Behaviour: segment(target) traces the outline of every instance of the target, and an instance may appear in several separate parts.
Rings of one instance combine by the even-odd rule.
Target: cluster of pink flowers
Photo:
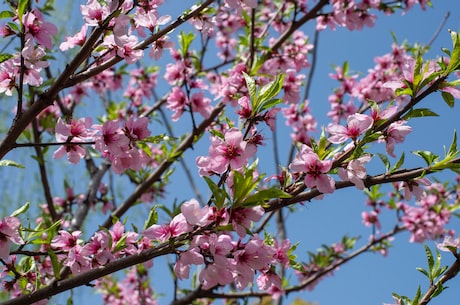
[[[120,127],[120,121],[107,121],[101,125],[92,125],[91,118],[83,118],[76,121],[72,120],[68,123],[65,123],[59,118],[56,128],[56,139],[60,142],[68,142],[54,152],[54,158],[59,158],[67,154],[69,162],[77,164],[86,154],[85,150],[77,144],[86,141],[94,141],[95,148],[106,158],[111,161],[114,172],[120,173],[129,168],[138,170],[149,161],[139,148],[136,147],[136,142],[147,138],[150,134],[148,127],[148,118],[144,117],[135,120],[131,118],[125,122]]]
[[[43,16],[39,10],[35,9],[26,13],[23,17],[23,22],[25,30],[25,45],[21,52],[15,54],[9,59],[0,64],[0,92],[10,96],[18,83],[22,70],[23,74],[23,84],[28,84],[32,86],[38,86],[43,83],[43,79],[40,73],[42,69],[48,67],[49,63],[44,58],[46,54],[45,51],[46,48],[52,48],[51,37],[57,33],[57,27],[51,23],[44,21]],[[14,31],[10,33],[3,33],[3,36],[8,35],[13,35]],[[21,56],[24,61],[24,67],[21,62]]]
[[[63,262],[63,266],[68,266],[74,274],[77,274],[105,264],[118,258],[137,253],[142,250],[139,246],[137,233],[131,232],[125,232],[124,226],[118,221],[114,226],[112,230],[106,231],[98,231],[93,235],[88,243],[84,244],[80,237],[82,231],[75,231],[71,233],[64,230],[59,231],[57,235],[52,240],[50,246],[56,251],[63,252],[66,254],[58,254],[58,259]]]
[[[438,208],[439,198],[433,194],[429,194],[421,199],[416,206],[410,206],[406,204],[401,204],[401,209],[404,213],[402,220],[404,226],[411,233],[410,242],[422,242],[426,240],[434,240],[448,233],[444,226],[449,222],[451,215],[449,209],[444,207]]]
[[[333,95],[329,96],[329,101],[331,105],[331,110],[327,115],[332,118],[334,123],[339,123],[340,119],[345,119],[349,116],[357,112],[357,107],[355,104],[355,100],[366,103],[370,100],[380,103],[391,100],[395,98],[394,88],[388,85],[395,81],[399,81],[404,70],[405,64],[410,57],[403,47],[393,44],[392,48],[392,52],[375,58],[376,65],[370,69],[365,77],[358,79],[358,74],[350,75],[341,67],[336,67],[334,74],[330,74],[330,77],[340,82],[340,87],[335,90]],[[403,97],[398,97],[397,100],[403,100]],[[349,100],[346,99],[348,95]]]
[[[309,136],[312,132],[316,131],[317,126],[317,122],[314,116],[311,114],[308,99],[299,105],[295,104],[290,104],[288,108],[283,108],[281,111],[286,119],[286,125],[290,126],[294,130],[291,134],[292,140],[303,144],[310,145],[311,143]]]
[[[187,250],[181,250],[174,268],[175,274],[180,279],[189,278],[192,265],[205,265],[204,269],[199,273],[199,280],[204,289],[209,289],[220,285],[235,284],[238,289],[242,290],[254,281],[255,274],[259,274],[257,281],[259,289],[266,290],[271,290],[279,292],[282,290],[281,279],[273,271],[273,267],[279,264],[287,267],[289,263],[288,251],[290,250],[290,241],[283,241],[280,245],[276,240],[272,246],[266,243],[257,235],[252,235],[245,241],[246,231],[250,229],[253,222],[259,221],[263,214],[263,209],[259,207],[227,210],[223,209],[219,211],[215,208],[207,206],[201,208],[198,202],[193,199],[181,205],[181,212],[173,218],[169,224],[161,225],[153,225],[140,233],[154,242],[163,242],[190,232],[197,228],[205,228],[211,225],[219,226],[231,223],[239,238],[235,241],[233,235],[226,230],[219,233],[214,233],[210,230],[194,236]]]

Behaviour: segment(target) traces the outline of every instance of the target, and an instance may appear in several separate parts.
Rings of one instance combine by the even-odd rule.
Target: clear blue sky
[[[393,31],[399,43],[406,39],[409,43],[418,42],[423,44],[429,41],[447,12],[450,11],[450,16],[426,58],[435,57],[441,54],[440,47],[452,47],[447,29],[460,30],[460,11],[457,4],[450,0],[434,1],[433,8],[422,11],[418,8],[412,10],[402,17],[400,13],[389,17],[380,15],[375,27],[353,32],[341,29],[321,33],[318,48],[318,61],[310,98],[312,112],[316,115],[320,124],[327,124],[326,113],[328,109],[327,96],[337,84],[329,80],[328,74],[332,71],[331,65],[340,65],[347,59],[351,70],[364,72],[374,66],[373,57],[390,52]],[[305,292],[300,295],[303,299],[323,305],[350,304],[379,304],[392,302],[391,292],[413,297],[419,283],[426,289],[426,279],[414,268],[426,266],[423,246],[419,244],[408,244],[408,234],[398,235],[388,257],[384,258],[377,254],[366,254],[335,272],[335,276],[325,279],[311,292]],[[321,200],[313,201],[288,218],[288,233],[292,241],[302,240],[297,251],[298,256],[303,258],[306,251],[313,251],[321,245],[339,241],[344,234],[352,236],[360,235],[365,240],[371,231],[361,224],[361,212],[366,209],[363,196],[354,189],[340,191]],[[436,118],[414,120],[411,124],[413,131],[404,145],[398,147],[397,152],[406,151],[406,156],[410,156],[409,151],[420,149],[431,149],[438,153],[442,153],[443,145],[448,145],[452,137],[453,129],[458,129],[459,125],[456,114],[459,110],[458,106],[453,110],[448,108],[442,101],[439,94],[423,102],[424,107],[433,107],[442,117]],[[172,286],[164,285],[164,278],[169,274],[162,260],[156,260],[154,268],[151,272],[151,279],[157,292],[166,296],[160,299],[159,304],[169,304]],[[447,284],[450,288],[432,302],[432,304],[456,304],[459,300],[456,292],[460,284],[460,279],[456,278]],[[177,16],[178,8],[191,6],[194,1],[167,1],[166,9],[173,17]],[[99,298],[91,295],[86,286],[81,293],[75,294],[75,304],[83,304],[89,302],[98,302]],[[179,201],[188,199],[194,196],[190,190],[180,188]],[[53,179],[53,188],[57,190],[62,186],[62,174],[56,173]],[[181,172],[179,168],[174,177],[176,185],[183,185],[187,182],[181,178]],[[24,178],[24,173],[14,169],[8,171],[15,174],[14,182]],[[371,164],[378,173],[384,169],[376,159]],[[67,24],[70,27],[79,27],[80,18],[76,18]],[[138,210],[129,221],[142,220],[140,216],[143,212]],[[455,218],[451,226],[460,232],[460,222]],[[391,230],[390,215],[383,230]],[[423,165],[416,158],[409,160],[413,164]],[[170,194],[177,194],[179,190],[169,187]],[[452,261],[449,256],[445,254],[445,263]],[[441,133],[436,132],[442,127],[445,132]],[[72,177],[71,172],[66,172],[65,176]],[[195,155],[206,154],[198,150]],[[80,185],[80,191],[84,190],[85,185]],[[67,166],[67,170],[72,171],[72,166]],[[208,193],[202,184],[204,194]],[[79,177],[74,177],[74,182],[78,181]],[[269,166],[268,170],[272,170],[274,166]],[[175,38],[176,32],[170,35]],[[75,1],[74,7],[79,8]],[[290,299],[297,297],[293,294]]]

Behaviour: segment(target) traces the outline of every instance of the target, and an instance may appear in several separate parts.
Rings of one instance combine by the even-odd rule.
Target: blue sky
[[[327,96],[337,84],[330,80],[328,75],[332,70],[331,65],[340,65],[348,60],[351,70],[364,72],[374,65],[373,58],[391,51],[392,31],[399,42],[406,40],[410,43],[417,42],[423,44],[429,41],[447,12],[450,11],[450,17],[425,58],[433,58],[441,54],[440,47],[451,48],[451,41],[447,29],[460,30],[460,10],[452,4],[452,0],[433,1],[433,7],[423,11],[417,7],[403,16],[399,13],[392,16],[379,16],[375,27],[353,32],[342,29],[335,31],[325,31],[321,33],[318,48],[318,61],[310,96],[312,112],[316,115],[320,125],[327,124],[326,112],[329,106]],[[426,266],[423,245],[408,243],[408,234],[397,235],[393,248],[385,258],[377,254],[366,254],[335,271],[335,276],[321,281],[314,291],[300,294],[303,299],[323,305],[348,304],[380,304],[392,301],[391,292],[413,297],[419,283],[426,289],[426,279],[414,268]],[[292,241],[302,240],[297,251],[299,257],[305,257],[305,251],[313,251],[322,245],[339,241],[344,234],[352,236],[360,235],[364,241],[371,232],[361,224],[361,212],[366,209],[364,205],[364,196],[354,189],[344,190],[320,200],[315,200],[288,217],[288,233]],[[421,105],[435,110],[442,116],[435,118],[412,120],[413,131],[405,144],[398,147],[397,152],[406,151],[406,157],[412,149],[431,149],[438,153],[442,153],[444,145],[448,145],[452,138],[453,130],[459,127],[457,116],[459,106],[452,110],[445,105],[438,93],[428,99]],[[171,296],[171,285],[165,285],[164,277],[167,273],[164,260],[157,260],[151,274],[151,279],[157,292],[165,294],[164,298],[160,299],[159,304],[168,304]],[[455,304],[458,300],[456,289],[460,283],[457,277],[447,285],[451,287],[431,304]],[[67,166],[64,174],[56,173],[53,178],[53,188],[58,189],[62,186],[62,175],[72,178],[76,183],[81,177],[74,176],[72,167]],[[165,10],[175,18],[181,6],[188,7],[192,5],[191,1],[165,1],[167,3]],[[88,288],[82,288],[81,293],[75,295],[75,304],[82,304],[100,299],[91,295]],[[194,196],[190,190],[167,188],[170,194],[181,193],[177,200],[185,200]],[[186,184],[179,169],[173,177],[178,185]],[[143,211],[137,211],[129,221],[142,221]],[[24,173],[14,169],[15,181],[23,179]],[[370,164],[378,171],[384,169],[377,160]],[[460,232],[460,222],[455,218],[451,226]],[[76,18],[68,25],[78,28],[80,19]],[[280,142],[280,147],[289,145],[289,136]],[[415,165],[422,165],[422,161],[415,158],[408,160]],[[391,229],[391,215],[386,219],[387,231]],[[448,255],[444,255],[446,264],[452,261]],[[208,193],[202,183],[203,194]],[[199,156],[202,151],[192,153]],[[290,301],[298,295],[291,295]],[[176,126],[186,130],[186,126]],[[169,35],[174,38],[177,32]],[[441,127],[444,132],[438,132]]]

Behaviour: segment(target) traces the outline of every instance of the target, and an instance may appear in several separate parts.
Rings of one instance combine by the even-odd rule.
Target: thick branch
[[[426,175],[434,173],[430,166],[417,168],[400,170],[390,174],[382,174],[374,176],[368,176],[364,181],[364,183],[367,188],[373,185],[377,185],[414,179]],[[305,192],[301,192],[305,187],[304,183],[295,189],[292,193],[294,197],[287,199],[274,199],[268,202],[267,205],[266,212],[276,210],[290,205],[296,203],[304,201],[309,201],[322,194],[316,187]],[[336,190],[349,187],[354,187],[355,185],[349,181],[337,181],[335,185]],[[460,163],[460,157],[451,161],[451,163]]]
[[[366,252],[373,247],[381,243],[404,230],[404,228],[397,227],[390,232],[381,236],[381,237],[370,241],[366,244],[346,257],[338,259],[328,267],[322,269],[308,278],[298,285],[292,286],[285,289],[286,294],[302,290],[327,274],[353,259]],[[171,305],[182,305],[189,304],[194,300],[198,298],[225,299],[242,299],[252,297],[257,297],[259,298],[271,295],[267,292],[255,292],[251,291],[243,292],[221,293],[217,293],[212,290],[204,290],[200,287],[181,298],[171,303]]]
[[[174,253],[176,248],[182,245],[184,241],[191,239],[191,236],[200,232],[201,231],[197,231],[190,234],[185,234],[178,237],[174,240],[161,244],[154,248],[142,251],[141,253],[136,254],[108,263],[108,264],[74,276],[74,277],[67,279],[54,281],[53,283],[34,292],[12,299],[1,304],[2,305],[22,305],[31,304],[71,289],[81,286],[87,285],[91,282],[102,277],[127,268],[167,254]]]

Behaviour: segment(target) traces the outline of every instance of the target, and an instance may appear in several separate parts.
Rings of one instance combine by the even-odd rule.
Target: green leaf
[[[257,113],[260,112],[260,108],[267,100],[271,99],[277,95],[281,90],[283,85],[284,75],[280,74],[276,76],[274,80],[268,83],[262,87],[259,93],[256,107],[257,109]]]
[[[127,236],[125,233],[117,242],[114,248],[113,253],[115,253],[122,250],[127,247],[126,242]]]
[[[154,143],[157,144],[162,142],[163,141],[167,141],[172,139],[176,139],[177,138],[172,138],[168,136],[165,134],[162,134],[158,135],[150,136],[142,140],[142,142]]]
[[[448,287],[444,287],[442,283],[440,282],[438,283],[437,283],[436,287],[432,295],[432,299],[433,298],[437,296]]]
[[[412,304],[414,305],[418,305],[421,297],[422,296],[421,291],[420,285],[419,285],[415,296],[413,300],[412,299]]]
[[[429,247],[425,244],[424,245],[424,246],[426,254],[428,266],[428,270],[431,276],[433,270],[434,264],[434,260],[432,252]],[[433,281],[434,279],[430,277],[430,281]]]
[[[451,93],[443,91],[442,92],[441,94],[444,101],[450,108],[453,108],[455,105],[455,100]]]
[[[0,166],[11,166],[21,168],[25,168],[24,166],[14,161],[10,160],[1,160],[0,162]]]
[[[27,201],[24,205],[14,211],[10,216],[16,217],[17,216],[24,213],[29,209],[30,205],[29,201],[28,203]]]
[[[213,199],[212,199],[214,203],[219,209],[223,207],[225,202],[225,199],[229,197],[225,190],[219,188],[217,184],[212,181],[209,177],[204,176],[204,178],[213,195]]]
[[[1,12],[0,13],[0,19],[7,18],[11,18],[15,16],[15,14],[13,12],[9,11],[3,11]]]
[[[18,7],[17,11],[18,19],[22,25],[22,18],[28,5],[29,1],[30,0],[19,0],[18,3]]]
[[[454,134],[453,139],[448,152],[447,153],[446,157],[454,157],[459,153],[457,149],[457,141],[456,130],[454,130]]]
[[[444,72],[446,76],[447,75],[451,73],[451,72],[457,69],[460,63],[460,38],[458,33],[454,31],[450,30],[449,29],[451,36],[453,48],[452,53],[449,63],[449,64]]]
[[[158,219],[158,214],[156,210],[157,208],[157,206],[155,206],[151,208],[147,219],[144,224],[144,230],[157,223]]]
[[[391,168],[390,173],[394,172],[395,171],[400,168],[403,164],[404,162],[405,156],[404,152],[403,152],[400,158],[395,165]]]
[[[189,48],[191,44],[195,37],[194,33],[192,32],[188,33],[188,34],[183,31],[182,31],[178,37],[180,48],[181,54],[184,58],[187,55],[188,51]]]
[[[245,79],[248,90],[253,108],[254,110],[254,106],[257,98],[256,93],[256,86],[254,78],[253,78],[247,74],[248,73],[243,72],[243,75]]]
[[[386,172],[388,172],[390,168],[390,163],[386,155],[379,153],[377,153],[378,157],[380,158],[384,165],[386,170]]]
[[[415,155],[422,157],[424,159],[428,166],[432,165],[434,162],[438,160],[439,156],[429,151],[413,151],[412,153]]]
[[[439,116],[438,114],[434,112],[427,108],[420,108],[416,109],[412,109],[402,118],[405,120],[409,120],[407,119],[418,117],[435,116]]]
[[[233,201],[233,207],[236,208],[241,206],[241,204],[257,186],[258,179],[256,177],[256,182],[253,174],[253,170],[246,169],[243,174],[237,171],[233,171],[234,188]]]
[[[278,98],[274,99],[271,99],[265,102],[260,105],[260,112],[264,111],[265,110],[269,109],[283,102],[283,100]]]
[[[429,279],[430,277],[429,272],[424,269],[420,267],[418,267],[415,269],[423,274]]]
[[[48,250],[48,253],[50,257],[54,275],[54,276],[58,281],[60,278],[60,273],[62,266],[63,265],[59,263],[58,258],[54,251],[50,250]]]
[[[249,196],[243,201],[242,205],[246,207],[260,205],[264,203],[264,201],[277,198],[291,198],[292,196],[276,187],[271,187],[273,188],[265,189],[261,190]]]

